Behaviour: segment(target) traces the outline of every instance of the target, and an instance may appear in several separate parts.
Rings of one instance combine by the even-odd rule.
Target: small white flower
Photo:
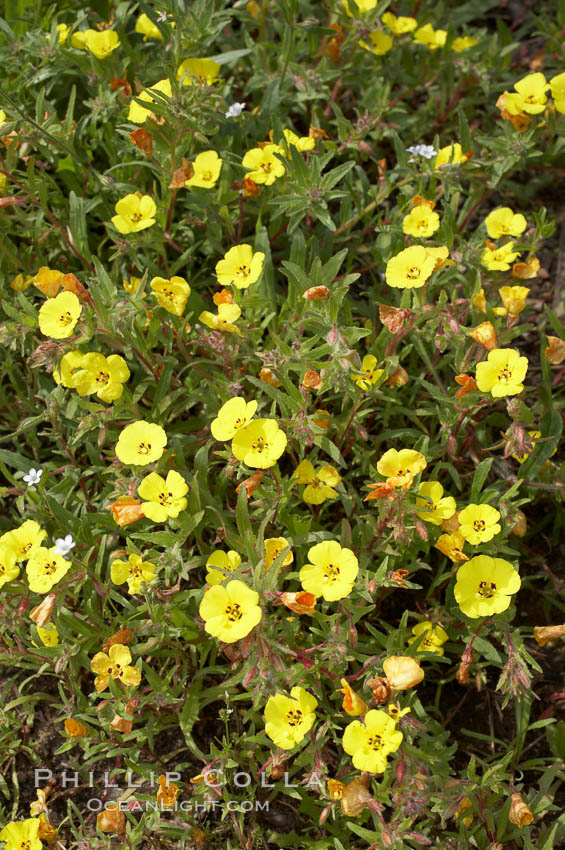
[[[240,116],[243,111],[246,107],[246,103],[240,103],[236,102],[231,105],[225,113],[225,118],[231,118]]]
[[[43,471],[42,469],[37,469],[31,468],[28,473],[23,476],[23,480],[33,489],[35,484],[37,484],[40,482]]]
[[[67,534],[64,538],[57,538],[55,542],[56,544],[54,548],[55,552],[63,556],[65,556],[76,545],[71,534]]]
[[[159,22],[163,23],[167,22],[167,12],[165,11],[160,13],[159,14],[156,20]]]
[[[426,159],[430,159],[434,157],[437,153],[434,147],[430,145],[419,144],[419,145],[412,146],[407,148],[407,151],[417,156],[421,156]]]

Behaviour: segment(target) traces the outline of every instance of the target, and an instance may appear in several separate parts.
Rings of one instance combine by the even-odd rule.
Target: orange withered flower
[[[318,390],[323,386],[323,382],[319,373],[313,370],[308,370],[302,380],[301,385],[303,389],[314,389]]]
[[[303,293],[303,298],[309,301],[327,300],[330,296],[330,291],[328,287],[323,285],[318,285],[320,286],[315,286],[308,289]]]
[[[276,604],[283,604],[292,611],[299,614],[312,614],[315,608],[316,598],[313,593],[302,591],[300,592],[282,592],[278,598]]]
[[[122,527],[144,517],[140,501],[132,497],[126,496],[121,496],[114,502],[106,507],[111,511],[114,519],[117,524]]]
[[[122,627],[115,633],[106,640],[103,646],[103,651],[108,652],[111,646],[118,644],[127,645],[131,641],[133,634],[131,630],[126,627]]]
[[[180,789],[177,785],[168,782],[168,780],[165,775],[158,776],[159,788],[157,792],[157,802],[163,807],[172,807],[175,803]]]
[[[491,322],[487,321],[477,326],[473,331],[469,332],[469,336],[489,351],[490,351],[498,347],[497,339],[494,327]]]
[[[130,134],[130,139],[140,151],[149,155],[152,155],[153,139],[152,134],[143,127],[140,127]]]
[[[367,705],[351,687],[345,678],[341,678],[340,682],[342,686],[338,691],[344,694],[342,706],[343,710],[350,716],[361,716],[366,714],[368,709]]]
[[[64,727],[66,732],[70,737],[75,738],[80,738],[88,736],[88,730],[86,726],[73,718],[67,718],[64,722]]]
[[[478,389],[476,381],[472,376],[465,374],[461,374],[454,377],[456,382],[462,388],[456,392],[455,396],[459,402],[469,393]]]

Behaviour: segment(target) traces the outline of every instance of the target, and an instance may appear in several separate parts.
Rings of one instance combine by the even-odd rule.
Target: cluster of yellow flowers
[[[472,618],[500,613],[509,607],[512,595],[518,591],[521,581],[518,573],[509,561],[480,554],[470,559],[462,550],[466,542],[473,545],[489,542],[501,531],[499,510],[487,504],[470,504],[458,512],[454,497],[444,495],[443,487],[438,481],[420,482],[416,502],[416,516],[422,520],[441,527],[445,531],[433,545],[455,562],[467,562],[458,570],[455,588],[455,597],[463,613]],[[418,451],[407,449],[390,449],[377,462],[377,471],[386,478],[386,485],[370,485],[373,491],[365,499],[369,500],[384,497],[391,498],[395,490],[408,490],[412,485],[416,476],[427,467],[426,458]]]
[[[46,548],[41,545],[47,534],[34,520],[26,520],[17,528],[3,534],[0,538],[0,586],[18,577],[19,573],[19,562],[27,561],[26,572],[29,588],[33,593],[48,593],[55,584],[59,582],[71,567],[71,562],[67,560],[57,551],[57,547]]]
[[[211,433],[216,440],[224,442],[231,440],[231,448],[235,457],[250,467],[258,469],[267,469],[274,466],[286,448],[287,439],[276,420],[267,418],[253,419],[257,406],[257,401],[246,402],[243,397],[235,397],[226,402],[220,409],[216,418],[211,424]]]
[[[545,112],[548,104],[547,91],[551,91],[554,102],[554,107],[557,112],[565,114],[565,72],[557,75],[548,81],[540,71],[528,75],[517,82],[514,86],[515,92],[504,92],[500,97],[497,103],[502,112],[502,117],[507,118],[519,129],[524,129],[530,121],[527,115],[536,115]]]
[[[434,29],[430,23],[420,26],[416,18],[409,16],[397,16],[390,12],[385,12],[381,17],[382,24],[397,38],[412,32],[414,42],[425,46],[431,50],[437,50],[445,45],[448,33],[442,29]],[[361,46],[377,55],[383,55],[390,51],[393,45],[393,38],[381,29],[377,29],[370,33],[370,44],[363,40],[358,41]],[[477,40],[469,36],[454,38],[450,48],[456,52],[461,52],[477,44]],[[377,5],[377,0],[356,0],[355,4],[358,10],[362,13],[375,9]],[[344,5],[348,15],[352,14],[350,4],[345,0]]]

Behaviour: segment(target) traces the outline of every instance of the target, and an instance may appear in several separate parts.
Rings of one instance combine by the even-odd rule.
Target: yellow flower
[[[554,105],[557,111],[561,113],[565,113],[565,72],[550,79],[549,84],[551,88],[551,93],[554,100]]]
[[[150,38],[154,38],[162,41],[163,36],[158,28],[148,16],[148,15],[142,12],[137,19],[135,29],[136,32],[144,36],[143,40],[146,41]]]
[[[474,618],[501,613],[509,607],[512,595],[518,591],[521,585],[521,578],[510,562],[503,559],[480,555],[469,560],[458,569],[454,591],[455,598],[462,612],[470,618]]]
[[[38,317],[40,329],[43,335],[55,339],[63,339],[71,336],[82,311],[82,305],[74,293],[63,291],[54,298],[49,298],[40,308]]]
[[[64,45],[68,38],[70,32],[70,28],[67,24],[63,23],[59,23],[56,28],[58,35],[58,42],[60,45]]]
[[[354,720],[346,727],[343,737],[343,747],[346,753],[352,756],[353,766],[359,770],[374,773],[383,773],[387,766],[387,756],[398,749],[403,739],[403,734],[396,729],[395,721],[384,711],[373,709],[365,715],[363,723],[358,720]]]
[[[351,687],[345,678],[341,678],[340,683],[343,687],[337,691],[344,695],[342,705],[342,709],[350,716],[356,716],[365,715],[367,711],[367,705]]]
[[[257,409],[257,401],[253,400],[247,403],[243,397],[236,397],[231,399],[222,406],[218,412],[217,416],[211,424],[211,433],[215,440],[222,441],[232,440],[238,430],[250,423]]]
[[[346,787],[342,782],[330,778],[327,782],[327,787],[328,795],[334,800],[341,800]]]
[[[207,589],[201,602],[199,608],[200,617],[204,620],[206,632],[226,643],[233,643],[245,637],[255,628],[262,618],[262,610],[258,604],[259,598],[258,594],[241,581],[233,580],[226,585],[216,585]]]
[[[409,713],[410,713],[411,709],[407,707],[401,710],[398,704],[390,703],[387,706],[387,710],[390,716],[396,723],[404,716]]]
[[[356,8],[354,10],[355,13],[359,12],[364,13],[372,10],[376,8],[378,0],[355,0],[355,4]],[[344,0],[344,7],[347,13],[350,17],[352,13],[347,0]]]
[[[135,99],[153,104],[159,99],[152,95],[155,92],[159,92],[169,100],[172,95],[172,89],[170,80],[166,78],[161,80],[137,94]],[[137,103],[132,99],[129,106],[128,121],[139,124],[143,124],[152,113],[152,109],[143,106]]]
[[[127,195],[116,203],[115,208],[116,214],[111,220],[118,231],[123,234],[135,233],[145,229],[155,224],[156,205],[151,197],[138,192],[136,193]]]
[[[229,550],[226,552],[222,550],[214,550],[207,559],[206,566],[208,569],[206,576],[207,583],[211,585],[219,585],[227,576],[220,570],[224,570],[230,573],[237,569],[241,563],[241,556],[234,550]],[[218,567],[222,569],[210,569],[210,567]]]
[[[360,372],[352,373],[352,380],[363,390],[368,390],[370,386],[376,383],[384,372],[384,369],[376,369],[377,362],[378,362],[376,357],[372,355],[365,355],[362,362]]]
[[[26,520],[17,529],[7,532],[0,537],[0,544],[13,552],[16,562],[28,559],[32,553],[41,548],[41,542],[47,533],[45,530],[41,529],[38,523],[32,520]],[[9,551],[4,556],[6,560],[10,560]]]
[[[107,358],[101,354],[93,352],[83,355],[75,351],[64,356],[61,362],[61,381],[64,386],[76,388],[80,395],[88,395],[94,393],[103,401],[110,403],[120,398],[123,392],[123,383],[130,378],[130,372],[125,360],[120,355],[111,355]]]
[[[71,567],[71,562],[65,559],[52,548],[50,549],[39,547],[32,552],[27,563],[26,570],[30,590],[37,593],[46,593],[50,591],[53,586],[61,580]]]
[[[310,548],[308,553],[309,563],[302,567],[299,574],[299,578],[305,591],[311,593],[317,597],[322,596],[327,601],[334,601],[347,597],[352,590],[358,571],[358,560],[350,549],[341,547],[337,541],[324,541]]]
[[[443,534],[439,537],[434,546],[454,562],[459,562],[468,560],[468,556],[463,553],[465,539],[459,531],[455,531],[450,534]]]
[[[455,52],[461,52],[469,48],[474,46],[478,43],[476,39],[470,36],[465,36],[463,37],[459,37],[454,40],[451,46]]]
[[[300,686],[294,686],[290,693],[290,697],[280,694],[270,696],[265,707],[265,731],[268,737],[281,749],[290,750],[302,741],[312,727],[315,721],[315,710],[318,704],[317,699]]]
[[[254,253],[252,247],[247,244],[240,244],[230,249],[216,265],[215,270],[218,281],[222,286],[233,285],[238,289],[245,289],[258,280],[262,273],[265,254],[259,251]]]
[[[167,442],[167,435],[161,426],[141,420],[128,425],[121,431],[116,448],[116,455],[121,462],[127,465],[144,466],[157,460],[162,456]]]
[[[424,678],[425,674],[420,665],[420,661],[411,657],[405,656],[388,656],[383,663],[383,669],[386,677],[391,688],[396,691],[407,690],[419,684]]]
[[[218,180],[222,166],[222,160],[218,155],[216,151],[208,150],[197,155],[192,164],[194,172],[192,177],[186,181],[185,185],[188,187],[213,188]]]
[[[130,651],[127,646],[120,644],[113,644],[109,650],[109,654],[102,652],[96,654],[91,661],[91,671],[97,674],[94,684],[98,693],[105,690],[108,686],[110,678],[120,681],[126,685],[134,687],[140,684],[141,676],[140,670],[130,665],[132,659]]]
[[[231,303],[222,303],[218,305],[218,313],[214,314],[208,311],[203,311],[199,316],[199,321],[211,329],[229,333],[235,333],[242,337],[242,331],[233,324],[241,315],[241,310],[238,305]]]
[[[307,485],[303,491],[302,498],[306,503],[318,505],[323,503],[328,499],[336,498],[339,494],[333,488],[341,481],[341,477],[335,468],[329,465],[320,467],[316,473],[311,462],[307,460],[303,460],[296,469],[293,477],[298,479],[298,483]]]
[[[435,160],[434,169],[437,170],[445,166],[453,165],[457,165],[466,161],[468,157],[462,151],[462,146],[458,143],[453,143],[440,149]]]
[[[19,568],[16,562],[16,551],[2,539],[7,536],[3,534],[3,538],[0,539],[0,587],[18,577],[19,573]]]
[[[486,504],[477,505],[475,504],[470,504],[460,512],[458,517],[460,525],[458,530],[465,540],[474,545],[484,542],[488,542],[501,531],[501,526],[499,525],[500,515],[499,511],[492,507]]]
[[[476,364],[476,378],[478,389],[482,392],[490,392],[494,398],[522,393],[524,387],[522,383],[526,375],[528,367],[528,361],[526,357],[520,355],[518,349],[508,348],[490,350],[487,360]]]
[[[447,31],[440,29],[434,30],[430,23],[420,27],[414,32],[414,41],[424,45],[430,49],[435,50],[441,47],[445,44],[447,36]]]
[[[120,44],[118,33],[108,29],[100,31],[89,29],[86,32],[85,48],[94,55],[97,59],[103,59],[110,55]]]
[[[300,137],[292,131],[284,128],[283,133],[287,146],[293,145],[299,152],[303,152],[311,150],[315,147],[315,138],[312,136],[308,136]]]
[[[529,288],[522,286],[502,286],[499,290],[499,294],[507,312],[510,316],[517,316],[525,309],[526,303],[526,299],[530,291]]]
[[[114,584],[120,585],[127,581],[128,585],[128,592],[133,595],[141,593],[145,584],[151,581],[155,576],[156,566],[149,562],[144,562],[139,554],[130,554],[127,562],[119,559],[115,560],[111,564],[111,579]]]
[[[387,12],[382,15],[382,23],[396,36],[411,32],[417,28],[418,24],[416,18],[405,16],[396,16],[389,12]]]
[[[494,240],[503,236],[518,236],[523,233],[526,228],[527,224],[525,217],[521,214],[515,214],[510,207],[499,207],[492,211],[485,219],[485,224],[488,235]]]
[[[187,505],[186,495],[189,489],[183,477],[174,470],[169,470],[166,479],[154,472],[145,477],[138,487],[138,495],[145,500],[142,504],[141,508],[143,515],[155,522],[164,522],[168,517],[177,518],[180,512],[186,509]]]
[[[16,292],[20,292],[25,291],[30,284],[34,281],[34,277],[32,275],[26,276],[19,274],[12,279],[10,283],[10,287]],[[2,125],[3,121],[1,114],[0,115],[0,126]],[[1,109],[0,113],[2,113]]]
[[[483,253],[481,259],[482,263],[491,271],[499,270],[504,271],[509,269],[511,264],[521,253],[514,251],[514,243],[511,241],[497,248],[492,243],[488,243],[486,248]]]
[[[220,65],[213,60],[206,58],[188,58],[182,62],[177,71],[177,79],[183,86],[202,85],[211,86],[218,77],[220,70]]]
[[[283,176],[286,171],[285,166],[274,154],[284,155],[285,151],[281,146],[274,144],[269,144],[261,148],[254,148],[246,152],[243,158],[242,163],[243,167],[250,172],[245,176],[258,184],[272,185],[278,177]]]
[[[358,41],[360,46],[376,55],[383,55],[390,51],[393,45],[393,41],[390,35],[379,30],[375,30],[369,34],[370,44],[363,40]]]
[[[59,642],[59,637],[58,632],[54,624],[49,624],[44,627],[37,626],[37,631],[41,642],[46,646],[56,646]]]
[[[150,282],[150,286],[157,299],[158,304],[168,312],[179,317],[183,315],[186,304],[191,292],[191,288],[185,279],[179,276],[172,276],[170,280],[159,277],[153,278]]]
[[[0,832],[0,841],[6,842],[5,850],[42,850],[43,845],[38,836],[40,822],[38,818],[33,817],[26,820],[8,823]]]
[[[263,566],[265,570],[269,569],[286,548],[290,546],[289,541],[283,537],[277,538],[268,538],[264,540],[264,551]],[[286,566],[293,562],[294,556],[292,551],[288,551],[283,560],[281,567]]]
[[[429,237],[439,229],[440,225],[439,215],[426,205],[422,204],[414,207],[408,215],[403,218],[402,227],[404,233],[410,235],[421,238],[425,238]]]
[[[237,459],[244,462],[248,466],[261,469],[273,467],[286,448],[287,442],[286,435],[280,429],[275,419],[257,419],[237,430],[232,443],[232,452]]]
[[[418,245],[406,248],[389,260],[386,267],[386,281],[389,286],[397,288],[419,288],[423,286],[435,270],[436,263],[435,258],[429,255],[423,246]]]
[[[484,289],[481,288],[478,293],[472,296],[471,302],[474,307],[484,313],[486,313],[486,298],[485,294]]]
[[[74,32],[71,38],[71,46],[76,49],[86,49],[87,32],[86,30],[78,31]]]
[[[385,476],[392,486],[407,489],[412,485],[415,476],[426,468],[427,464],[425,457],[419,452],[413,450],[405,449],[398,451],[395,449],[389,449],[380,459],[377,464],[377,470],[381,475]]]
[[[439,482],[429,481],[420,484],[419,491],[419,496],[416,500],[416,505],[425,509],[415,512],[417,516],[424,521],[429,522],[435,525],[441,525],[444,519],[450,518],[456,512],[456,507],[455,498],[448,496],[442,498],[443,494],[443,487]]]
[[[161,807],[165,808],[169,808],[174,806],[180,789],[177,785],[170,783],[166,775],[162,775],[158,777],[159,786],[159,790],[157,791],[156,798]]]
[[[132,295],[136,293],[138,289],[142,279],[134,276],[130,276],[129,280],[123,279],[122,283],[126,292]],[[146,293],[144,291],[142,297],[146,297]]]
[[[433,653],[440,656],[445,655],[442,646],[448,639],[448,635],[442,627],[429,621],[424,621],[415,625],[412,629],[413,637],[408,640],[409,645],[413,644],[423,635],[418,647],[418,652],[424,652]]]
[[[519,97],[519,108],[524,112],[531,114],[538,114],[544,111],[547,100],[546,92],[549,86],[543,74],[538,72],[527,75],[514,85],[514,87]]]
[[[472,808],[472,801],[468,797],[464,797],[459,804],[453,816],[456,820],[460,818],[469,808]],[[461,821],[464,827],[469,827],[473,821],[474,817],[472,812],[461,818]]]

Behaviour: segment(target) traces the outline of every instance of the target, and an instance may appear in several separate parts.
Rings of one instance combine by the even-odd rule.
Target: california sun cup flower
[[[115,644],[109,648],[109,654],[102,652],[96,654],[91,661],[91,671],[97,674],[94,684],[96,689],[99,693],[107,688],[110,678],[120,681],[124,684],[133,687],[139,685],[141,678],[141,673],[139,669],[130,665],[132,659],[130,651],[127,646],[120,644]]]
[[[237,459],[244,462],[248,467],[266,469],[274,466],[286,448],[287,442],[287,437],[280,429],[275,419],[258,419],[237,430],[232,442],[232,452]]]
[[[511,395],[516,395],[522,392],[524,388],[523,382],[528,369],[528,359],[524,356],[520,356],[518,349],[508,348],[490,350],[487,360],[476,364],[476,378],[478,389],[482,392],[489,392],[495,398]]]
[[[259,595],[240,580],[232,580],[225,585],[219,584],[211,587],[206,590],[199,607],[199,613],[204,621],[206,632],[226,643],[233,643],[245,637],[255,628],[262,618],[262,611],[258,603]]]
[[[302,740],[312,727],[315,721],[315,709],[318,704],[317,699],[300,686],[292,687],[290,698],[280,693],[270,697],[265,708],[265,732],[278,747],[285,750],[290,750]]]
[[[475,618],[502,613],[509,607],[512,595],[518,591],[521,585],[521,578],[510,562],[500,558],[495,558],[484,555],[479,555],[466,562],[458,569],[454,591],[455,598],[462,612],[470,618]]]
[[[335,601],[346,597],[352,590],[359,568],[357,558],[350,549],[341,547],[337,541],[325,541],[310,548],[308,553],[309,563],[302,567],[299,574],[300,580],[305,591],[312,593],[317,597],[322,596],[327,601]]]
[[[364,716],[364,722],[357,720],[350,723],[345,730],[343,737],[343,748],[352,758],[353,764],[358,770],[367,771],[371,773],[383,773],[387,766],[387,756],[398,749],[403,739],[402,733],[396,729],[395,720],[382,710],[371,710]]]
[[[127,426],[121,431],[116,448],[116,455],[121,462],[127,465],[134,465],[143,466],[158,460],[162,455],[167,442],[167,435],[161,426],[141,420]]]

